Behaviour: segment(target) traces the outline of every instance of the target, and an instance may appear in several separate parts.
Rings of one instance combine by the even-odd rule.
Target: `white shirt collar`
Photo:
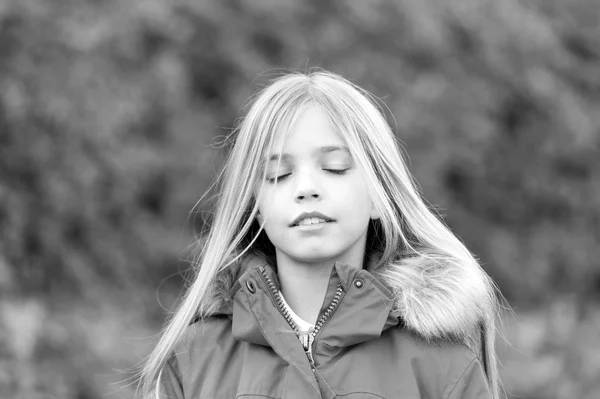
[[[314,330],[314,325],[304,320],[294,312],[291,308],[287,303],[281,292],[280,290],[279,294],[281,298],[284,305],[289,312],[292,318],[296,324],[299,330],[299,332],[306,333],[310,332],[313,328]]]

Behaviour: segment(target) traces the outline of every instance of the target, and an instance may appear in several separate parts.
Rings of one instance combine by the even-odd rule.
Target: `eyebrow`
[[[350,149],[346,146],[324,146],[319,149],[320,154],[325,154],[330,153],[336,151],[342,151],[346,153],[351,156]],[[283,159],[288,159],[293,157],[291,155],[287,153],[282,153],[284,154],[273,154],[269,157],[269,161],[277,161],[280,157],[283,161]]]

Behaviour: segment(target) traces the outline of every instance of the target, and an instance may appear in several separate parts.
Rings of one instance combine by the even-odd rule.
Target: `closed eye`
[[[342,175],[346,173],[348,169],[322,169],[325,171],[331,174],[340,175]]]
[[[269,183],[274,184],[275,182],[279,182],[282,181],[290,175],[292,173],[289,173],[281,175],[271,178],[268,178],[266,179]]]
[[[285,173],[287,174],[280,175],[272,178],[268,178],[266,179],[269,183],[273,184],[276,182],[280,182],[284,180],[292,174],[290,173]],[[339,175],[343,175],[349,170],[347,169],[327,169],[325,168],[321,170],[323,170],[326,172],[330,174]]]

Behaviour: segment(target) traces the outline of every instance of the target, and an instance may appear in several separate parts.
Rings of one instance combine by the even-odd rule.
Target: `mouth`
[[[333,221],[327,221],[323,219],[317,218],[306,218],[299,222],[299,223],[292,225],[292,227],[311,226],[316,225],[320,225],[328,223],[330,223]]]
[[[304,213],[298,216],[290,225],[290,227],[308,226],[324,224],[328,223],[335,222],[335,220],[329,217],[317,212],[312,212],[308,213]]]

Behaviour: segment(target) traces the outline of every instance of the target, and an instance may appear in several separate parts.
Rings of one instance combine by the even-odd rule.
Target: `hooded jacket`
[[[334,264],[312,344],[312,353],[306,353],[286,317],[276,294],[280,287],[275,269],[262,259],[254,257],[244,263],[232,281],[228,294],[216,299],[219,310],[209,317],[194,320],[166,365],[161,377],[162,386],[169,399],[274,398],[296,399],[339,398],[490,398],[481,350],[481,324],[486,317],[480,305],[486,295],[473,280],[482,276],[440,264],[432,265],[415,264],[408,272],[403,295],[395,295],[383,273],[355,269],[338,262]]]

